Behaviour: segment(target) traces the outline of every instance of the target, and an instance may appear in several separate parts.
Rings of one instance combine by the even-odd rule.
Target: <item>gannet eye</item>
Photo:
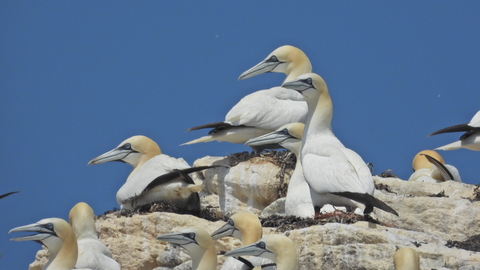
[[[307,78],[306,81],[308,84],[312,84],[312,79],[311,78]]]
[[[264,242],[262,242],[264,241],[260,242],[256,245],[259,247],[263,249],[265,249],[266,246]]]
[[[190,233],[189,236],[189,238],[194,239],[195,237],[195,233]]]
[[[51,223],[49,223],[44,226],[49,230],[53,230],[54,229],[54,225]]]
[[[289,135],[289,133],[287,129],[286,128],[282,130],[281,131],[282,134]]]
[[[266,61],[269,62],[278,62],[278,58],[276,56],[272,56]]]
[[[234,221],[231,219],[229,219],[228,222],[229,225],[234,226]]]
[[[131,144],[129,143],[127,143],[123,145],[122,148],[126,150],[131,150]]]

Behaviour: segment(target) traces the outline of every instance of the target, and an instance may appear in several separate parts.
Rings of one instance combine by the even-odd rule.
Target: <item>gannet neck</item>
[[[70,210],[69,217],[69,222],[73,229],[77,239],[88,238],[98,239],[98,238],[95,226],[94,215],[93,209],[87,204],[83,202],[79,202]]]
[[[60,231],[57,231],[57,225],[55,231],[56,229],[58,236],[62,239],[63,243],[62,247],[54,260],[50,265],[48,269],[72,269],[75,265],[77,260],[78,254],[78,250],[77,241],[73,230],[69,224],[65,222],[64,224],[62,221]]]
[[[332,133],[331,125],[331,121],[333,116],[333,104],[328,91],[324,91],[326,92],[321,93],[315,105],[315,101],[307,102],[309,108],[309,113],[307,117],[306,129],[307,136],[310,134]]]
[[[254,243],[259,240],[262,236],[262,226],[257,216],[249,212],[239,212],[231,217],[234,222],[235,226],[240,232],[242,236],[242,246],[245,246]]]

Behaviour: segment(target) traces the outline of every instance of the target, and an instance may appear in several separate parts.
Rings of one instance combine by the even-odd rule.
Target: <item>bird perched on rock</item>
[[[457,169],[453,165],[446,164],[442,156],[435,151],[431,150],[423,150],[416,154],[412,162],[412,167],[414,172],[407,181],[417,181],[424,182],[437,183],[446,181],[450,180],[458,182],[462,182],[460,175]]]
[[[285,201],[285,214],[308,218],[313,218],[315,214],[314,206],[322,207],[327,204],[334,206],[346,207],[353,211],[357,208],[356,204],[350,200],[344,197],[327,193],[319,194],[315,192],[311,192],[309,185],[305,179],[302,166],[300,161],[300,153],[302,142],[302,138],[305,124],[297,122],[284,125],[275,131],[249,140],[245,143],[253,148],[277,148],[282,147],[291,151],[297,158],[297,160],[294,171],[289,181],[287,193]],[[304,196],[309,193],[312,196]],[[331,210],[332,206],[327,209]]]
[[[300,153],[300,159],[303,169],[304,176],[312,191],[318,194],[329,193],[342,196],[356,201],[365,204],[364,214],[372,212],[374,206],[398,216],[398,213],[390,207],[372,196],[375,189],[372,176],[368,167],[361,157],[355,152],[345,147],[334,134],[331,127],[333,112],[333,104],[326,83],[318,74],[308,73],[299,76],[295,80],[284,83],[283,87],[299,92],[304,96],[308,106],[308,113],[302,140],[302,147]]]
[[[194,214],[198,215],[200,211],[200,199],[198,193],[204,186],[195,183],[188,174],[190,173],[215,167],[226,167],[224,166],[209,166],[195,167],[191,168],[183,159],[176,159],[162,153],[157,143],[145,136],[133,136],[120,143],[117,147],[91,160],[87,165],[98,164],[110,161],[120,161],[131,164],[133,168],[125,183],[118,191],[116,195],[117,202],[121,205],[122,209],[133,210],[135,207],[159,201],[174,203],[183,209]]]

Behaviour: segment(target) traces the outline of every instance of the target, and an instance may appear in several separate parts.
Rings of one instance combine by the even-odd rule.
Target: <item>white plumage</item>
[[[458,141],[436,148],[435,150],[455,150],[461,148],[463,148],[475,151],[480,151],[480,110],[474,116],[469,123],[452,126],[439,130],[427,136],[432,136],[437,134],[455,132],[467,132],[462,135]]]
[[[216,140],[234,143],[244,143],[249,139],[271,132],[284,125],[293,122],[305,122],[306,119],[307,107],[303,97],[298,93],[279,87],[274,87],[270,89],[260,90],[246,96],[239,101],[227,114],[223,122],[217,122],[191,128],[186,131],[188,131],[206,128],[213,128],[208,135],[188,142],[182,145]],[[301,50],[292,46],[283,46],[273,51],[267,58],[241,75],[239,80],[251,77],[266,72],[278,72],[287,74],[287,78],[294,78],[299,75],[307,72],[311,72],[312,67],[308,58]]]

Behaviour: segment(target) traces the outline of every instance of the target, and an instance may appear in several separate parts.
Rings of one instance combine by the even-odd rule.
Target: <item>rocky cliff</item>
[[[281,215],[283,210],[283,195],[294,165],[294,158],[287,153],[272,152],[252,157],[246,154],[229,157],[206,157],[196,161],[194,166],[217,164],[227,164],[233,167],[211,169],[195,176],[195,181],[203,181],[205,186],[202,201],[205,215],[209,220],[192,216],[163,212],[136,212],[125,215],[117,211],[97,217],[96,224],[100,239],[111,249],[114,259],[118,261],[124,270],[145,270],[190,269],[189,256],[179,248],[156,240],[156,236],[189,227],[198,226],[212,232],[224,224],[223,213],[227,217],[240,210],[248,210],[262,216],[264,224],[278,224],[273,227],[264,227],[264,234],[283,233],[296,243],[302,269],[393,269],[393,254],[399,247],[408,246],[417,250],[420,255],[421,269],[480,269],[480,191],[478,186],[452,182],[436,183],[409,182],[392,177],[388,178],[374,177],[377,189],[374,195],[400,213],[398,217],[376,209],[372,215],[379,223],[360,221],[364,217],[340,212],[321,216],[311,221],[269,215],[276,213]],[[232,237],[216,241],[218,251],[226,251],[240,246],[240,242]],[[40,250],[29,269],[39,270],[46,261],[47,250]],[[219,254],[219,270],[224,258]]]

